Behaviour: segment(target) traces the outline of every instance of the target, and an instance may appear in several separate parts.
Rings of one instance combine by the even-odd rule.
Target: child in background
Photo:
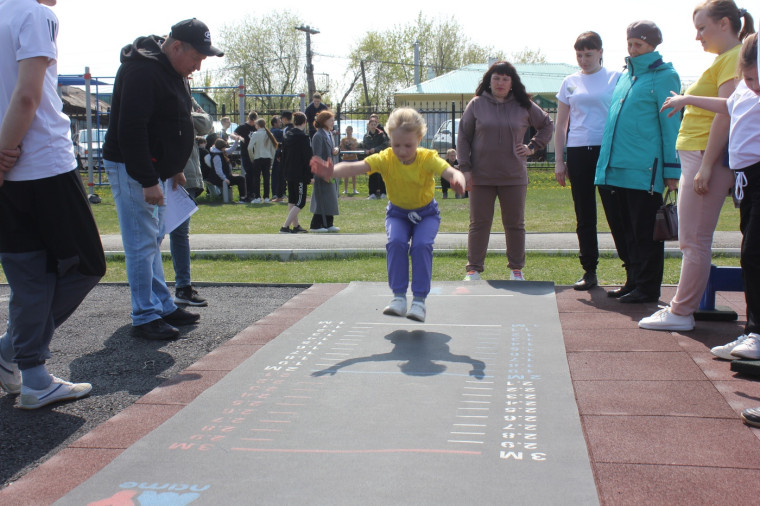
[[[688,104],[717,113],[729,114],[731,118],[729,136],[729,166],[736,174],[735,196],[740,202],[740,226],[743,236],[741,248],[741,264],[747,310],[747,321],[744,334],[726,345],[714,347],[711,351],[717,357],[729,360],[740,358],[756,360],[760,358],[760,285],[757,281],[760,277],[760,107],[757,56],[757,34],[753,33],[744,40],[739,57],[739,66],[743,79],[729,98],[686,96],[675,95],[664,102],[663,109],[672,108],[671,116]],[[743,412],[743,420],[750,425],[760,426],[760,407]]]
[[[391,149],[374,154],[361,161],[339,163],[333,168],[331,164],[312,158],[312,172],[324,179],[335,177],[347,177],[367,172],[381,174],[385,182],[389,202],[386,209],[387,265],[389,284],[394,296],[382,313],[389,315],[403,316],[424,323],[426,316],[425,300],[430,290],[432,275],[433,244],[440,225],[440,214],[434,196],[436,176],[441,176],[449,181],[453,190],[458,193],[463,193],[465,182],[463,174],[439,157],[436,151],[418,147],[427,130],[424,118],[412,108],[398,108],[391,113],[387,125],[390,138]],[[407,312],[406,292],[409,284],[409,255],[412,259],[412,287],[413,301]]]
[[[234,143],[231,147],[223,138],[217,138],[213,146],[210,150],[210,161],[209,165],[213,167],[214,171],[221,181],[226,183],[230,186],[234,185],[238,186],[239,194],[238,204],[246,204],[245,198],[247,194],[245,178],[242,176],[232,175],[231,166],[229,156],[238,146],[241,138],[234,133],[229,136],[234,139]]]
[[[446,159],[450,166],[458,170],[459,166],[457,160],[456,149],[451,148],[447,150]],[[448,191],[450,188],[450,184],[445,178],[441,177],[440,181],[444,200],[448,198]],[[467,198],[469,193],[465,191],[464,194],[455,193],[455,199]]]

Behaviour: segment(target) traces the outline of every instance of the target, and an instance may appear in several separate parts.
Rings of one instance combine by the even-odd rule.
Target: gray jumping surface
[[[260,350],[164,424],[124,452],[108,466],[55,504],[83,505],[111,498],[144,505],[301,504],[598,504],[598,499],[570,379],[552,283],[496,282],[435,282],[429,298],[426,324],[381,314],[390,297],[385,283],[353,283]]]

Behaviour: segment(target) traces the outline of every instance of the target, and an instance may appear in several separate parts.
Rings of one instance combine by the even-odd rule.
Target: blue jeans
[[[172,296],[166,284],[163,270],[160,246],[164,236],[164,218],[165,206],[155,206],[145,202],[142,186],[127,174],[125,164],[106,160],[104,163],[111,186],[120,226],[125,254],[127,275],[131,293],[132,309],[131,315],[134,327],[159,319],[163,315],[171,313],[177,309]],[[166,183],[160,182],[165,193]]]
[[[435,199],[422,209],[408,210],[396,206],[389,202],[386,211],[386,230],[388,241],[386,245],[387,257],[387,266],[389,285],[393,293],[406,293],[409,283],[409,259],[411,255],[412,269],[412,292],[414,297],[426,297],[430,291],[432,275],[433,245],[440,225],[440,215]],[[412,210],[421,218],[416,224],[409,218]]]
[[[170,233],[170,249],[175,277],[175,284],[176,288],[187,287],[191,285],[189,230],[190,219],[189,218]]]

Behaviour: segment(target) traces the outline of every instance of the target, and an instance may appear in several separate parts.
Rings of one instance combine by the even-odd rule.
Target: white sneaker
[[[378,198],[376,194],[373,194],[371,195],[366,199],[371,200],[377,200]]]
[[[515,281],[525,281],[521,270],[517,269],[515,269],[510,271],[510,280]]]
[[[264,198],[263,201],[263,203],[269,203],[270,201],[270,199],[268,198]]]
[[[16,364],[12,362],[7,362],[0,357],[0,387],[9,394],[15,395],[20,393],[21,389],[21,374]]]
[[[88,394],[92,388],[91,384],[87,383],[72,383],[53,376],[52,377],[52,382],[46,389],[36,390],[22,385],[19,407],[23,409],[36,409],[52,403],[65,400],[78,399]]]
[[[319,228],[317,229],[310,229],[309,231],[313,233],[327,233],[329,229],[325,228]]]
[[[672,313],[670,306],[659,306],[662,308],[650,316],[640,320],[638,324],[640,328],[652,330],[683,331],[689,331],[694,329],[695,325],[695,321],[693,315],[683,316]]]
[[[740,358],[752,360],[756,360],[760,359],[760,335],[754,333],[750,333],[745,340],[744,340],[731,351],[731,355],[735,358]]]
[[[382,193],[379,198],[380,199],[386,199],[387,197],[385,193]]]
[[[260,198],[256,198],[250,201],[251,204],[258,204],[262,203],[262,199]]]
[[[479,272],[475,271],[468,271],[465,277],[464,276],[464,281],[472,281],[481,280],[481,277]]]
[[[340,228],[336,226],[332,226],[327,228],[327,231],[331,233],[336,233],[340,231]]]
[[[731,351],[744,341],[747,337],[747,335],[741,335],[733,341],[721,346],[712,347],[711,352],[716,357],[726,360],[735,360],[736,358],[731,355]]]
[[[391,301],[383,310],[383,314],[387,315],[400,316],[402,317],[406,315],[407,311],[407,306],[406,297],[396,296]]]
[[[426,309],[424,301],[413,301],[406,315],[407,319],[414,320],[420,322],[424,322],[426,315]]]

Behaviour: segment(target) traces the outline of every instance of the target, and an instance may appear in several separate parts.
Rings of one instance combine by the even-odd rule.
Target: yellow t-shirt
[[[737,66],[741,45],[738,45],[716,57],[712,65],[686,90],[685,95],[690,95],[710,97],[717,97],[719,87],[726,82],[738,77]],[[676,149],[687,151],[698,151],[706,149],[710,129],[715,113],[689,105],[685,107],[685,112],[676,142]]]
[[[418,147],[415,160],[409,165],[402,164],[389,147],[381,152],[371,155],[364,160],[371,168],[370,173],[380,173],[385,183],[388,198],[394,205],[408,210],[418,209],[427,205],[433,200],[435,188],[435,178],[451,166],[438,155],[437,151]]]

